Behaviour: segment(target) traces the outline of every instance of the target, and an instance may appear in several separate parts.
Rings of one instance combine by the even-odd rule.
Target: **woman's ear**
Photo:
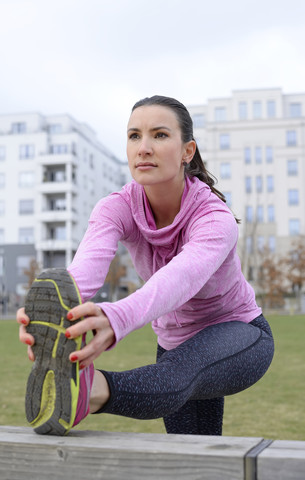
[[[187,164],[191,162],[195,154],[196,150],[196,143],[194,140],[190,140],[192,141],[186,142],[184,148],[183,161],[187,163]]]

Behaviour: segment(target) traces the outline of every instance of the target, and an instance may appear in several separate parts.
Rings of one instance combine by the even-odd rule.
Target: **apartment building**
[[[113,191],[119,190],[125,182],[125,175],[122,169],[122,163],[98,141],[95,133],[88,125],[80,123],[68,115],[46,116],[36,113],[20,114],[0,116],[0,298],[11,299],[16,295],[16,304],[23,295],[27,278],[23,272],[30,268],[31,260],[35,259],[41,268],[66,266],[70,263],[87,226],[90,213],[96,202],[102,197]]]
[[[271,252],[282,254],[288,251],[295,236],[305,234],[305,93],[297,94],[284,94],[280,88],[232,91],[232,97],[211,99],[204,105],[195,105],[188,107],[194,123],[194,134],[205,162],[209,171],[217,177],[219,189],[225,194],[229,206],[241,221],[239,246],[243,269],[248,279],[255,282],[260,254],[264,247],[268,247]]]

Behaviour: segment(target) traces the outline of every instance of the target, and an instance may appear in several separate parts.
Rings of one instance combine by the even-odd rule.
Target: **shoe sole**
[[[71,363],[69,356],[72,352],[81,349],[82,336],[70,340],[65,337],[65,331],[72,324],[66,317],[67,312],[72,308],[81,303],[81,298],[74,280],[65,269],[48,269],[38,276],[33,283],[26,297],[25,311],[31,320],[26,331],[35,337],[35,343],[32,348],[35,357],[35,361],[27,383],[25,407],[27,420],[38,434],[59,435],[65,435],[71,428],[75,419],[79,389],[79,362]]]

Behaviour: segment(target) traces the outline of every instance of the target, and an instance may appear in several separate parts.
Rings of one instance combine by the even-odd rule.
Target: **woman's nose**
[[[141,142],[139,146],[138,154],[141,156],[150,155],[152,152],[152,146],[150,140],[146,138],[142,138]]]

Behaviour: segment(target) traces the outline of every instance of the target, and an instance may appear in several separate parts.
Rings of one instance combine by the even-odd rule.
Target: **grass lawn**
[[[304,414],[305,384],[304,376],[305,354],[305,316],[269,316],[269,320],[275,337],[276,350],[273,362],[268,372],[256,385],[241,393],[226,398],[223,435],[261,437],[270,439],[305,440],[305,418]],[[24,398],[26,382],[31,366],[26,354],[26,347],[18,342],[18,327],[15,321],[0,321],[1,335],[0,345],[2,356],[0,400],[0,425],[27,425],[24,412]],[[135,332],[122,341],[114,350],[104,353],[95,364],[96,367],[111,370],[123,370],[155,362],[156,338],[149,325],[141,330]],[[165,432],[162,420],[141,421],[106,414],[87,417],[77,429],[161,433]]]

